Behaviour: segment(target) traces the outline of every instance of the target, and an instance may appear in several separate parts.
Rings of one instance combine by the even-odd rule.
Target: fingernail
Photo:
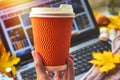
[[[73,62],[73,58],[71,57],[69,57],[68,60],[69,62]]]
[[[72,59],[70,58],[68,58],[68,69],[72,69],[74,64]]]
[[[34,59],[37,57],[37,53],[36,55],[35,51],[32,51],[32,55]]]
[[[72,58],[70,59],[74,60],[74,56],[72,55],[70,55],[69,58]]]
[[[70,58],[68,58],[67,62],[69,65],[70,61]]]

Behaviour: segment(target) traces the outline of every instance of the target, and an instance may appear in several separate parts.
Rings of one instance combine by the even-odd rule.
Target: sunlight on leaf
[[[98,52],[94,52],[93,55],[93,60],[92,60],[89,62],[95,65],[99,68],[100,72],[106,72],[107,73],[111,70],[115,68],[118,63],[120,63],[120,54],[116,53],[117,54],[112,54],[112,52],[110,51],[105,51],[102,53]]]
[[[14,66],[14,65],[18,64],[18,63],[20,60],[20,58],[15,55],[11,55],[11,53],[6,51],[2,43],[1,42],[0,40],[0,51],[1,49],[0,54],[0,72],[1,70],[4,74],[8,74],[6,72],[6,68],[11,67],[12,68],[12,72],[14,76],[16,74],[16,70]]]

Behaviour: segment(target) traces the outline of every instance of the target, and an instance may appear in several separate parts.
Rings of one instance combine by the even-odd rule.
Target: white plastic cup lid
[[[72,5],[69,5],[69,4],[61,4],[60,7],[57,8],[35,7],[35,8],[32,8],[31,12],[30,12],[30,17],[42,17],[42,16],[45,17],[45,16],[42,15],[50,15],[46,17],[54,17],[54,14],[60,15],[59,14],[64,14],[65,15],[64,17],[74,17],[74,12],[73,11]],[[66,16],[66,13],[68,16]],[[50,16],[51,14],[52,16]],[[63,16],[63,15],[62,16]],[[55,16],[56,17],[56,16]]]

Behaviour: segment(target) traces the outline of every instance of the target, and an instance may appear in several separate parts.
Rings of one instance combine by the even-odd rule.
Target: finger
[[[63,72],[61,71],[55,71],[55,78],[60,79],[62,79],[63,75]]]
[[[50,71],[46,71],[46,73],[49,77],[50,75]]]
[[[67,63],[68,68],[67,66],[67,73],[66,71],[67,74],[65,74],[65,78],[66,76],[67,75],[67,80],[74,80],[74,69],[73,60],[70,58],[68,58]]]
[[[63,80],[67,80],[68,73],[68,69],[67,69],[64,71]]]
[[[32,54],[34,61],[34,63],[36,71],[37,77],[39,77],[39,79],[38,80],[41,78],[41,79],[44,78],[42,79],[46,78],[47,80],[47,75],[45,71],[45,68],[43,64],[42,60],[39,55],[39,54],[34,51],[33,50]]]
[[[67,69],[64,71],[63,80],[66,80],[68,75],[68,59],[67,62]],[[69,58],[72,58],[70,59],[74,60],[74,56],[72,55],[70,55]]]
[[[74,60],[74,56],[72,55],[68,56],[73,60]]]

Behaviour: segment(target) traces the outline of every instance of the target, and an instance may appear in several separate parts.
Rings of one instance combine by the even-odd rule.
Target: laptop
[[[88,2],[88,0],[22,0],[18,1],[10,0],[6,1],[4,0],[0,2],[0,34],[3,40],[6,50],[11,52],[11,55],[15,55],[14,54],[21,58],[21,59],[20,63],[15,66],[20,68],[17,71],[17,76],[18,80],[35,80],[36,76],[33,59],[31,53],[32,50],[34,50],[34,45],[33,38],[31,21],[29,15],[30,11],[32,7],[59,7],[60,4],[71,4],[73,7],[75,13],[75,17],[73,21],[72,36],[71,40],[70,55],[73,55],[74,57],[74,62],[75,76],[75,80],[80,80],[80,78],[84,76],[84,75],[92,66],[93,65],[87,62],[92,59],[92,52],[97,51],[110,50],[110,43],[107,41],[99,41],[98,38],[99,34],[99,30],[93,15],[92,11]],[[97,48],[96,46],[97,44]],[[93,46],[93,50],[92,48]]]

